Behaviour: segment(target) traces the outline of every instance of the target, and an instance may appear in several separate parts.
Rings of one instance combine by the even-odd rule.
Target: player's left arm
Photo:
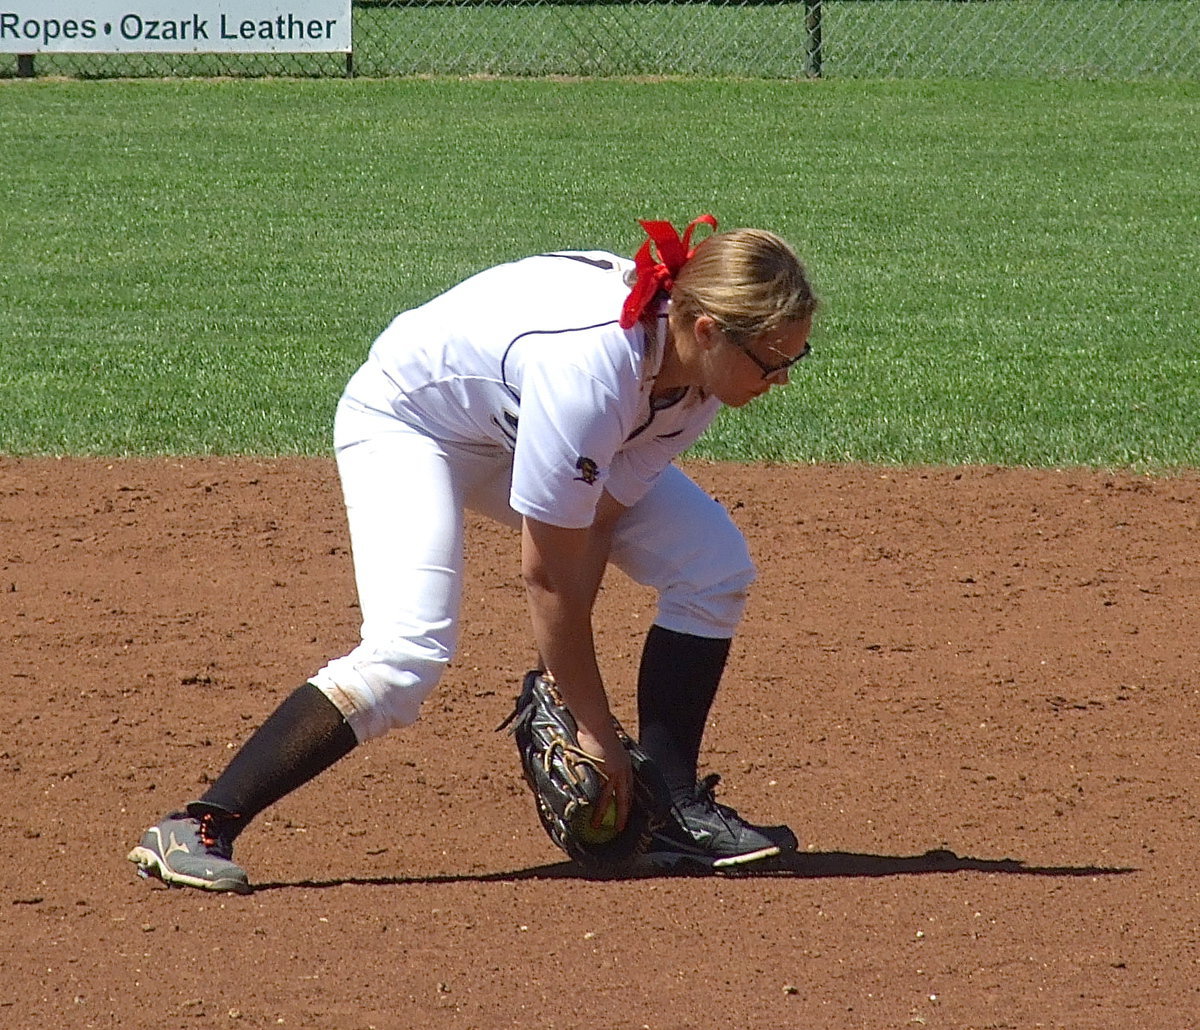
[[[566,704],[579,725],[580,744],[600,757],[609,780],[605,791],[617,801],[618,827],[623,827],[628,808],[632,772],[627,751],[616,734],[595,651],[592,618],[593,607],[607,564],[615,525],[625,508],[605,491],[598,504],[592,525],[579,529],[561,527],[525,516],[522,534],[522,566],[534,636],[542,661],[552,674]],[[605,797],[597,809],[602,812],[608,803]]]

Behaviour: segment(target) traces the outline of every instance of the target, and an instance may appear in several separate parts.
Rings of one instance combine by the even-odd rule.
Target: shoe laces
[[[706,807],[715,808],[726,808],[716,802],[715,789],[721,778],[719,773],[710,773],[697,783],[695,795],[695,800]]]
[[[206,812],[197,818],[199,824],[198,835],[202,844],[207,850],[227,859],[232,855],[232,838],[226,825],[212,812]]]
[[[696,790],[696,799],[707,804],[716,804],[715,797],[715,788],[719,784],[721,777],[719,773],[709,773],[697,783]]]
[[[706,810],[718,815],[728,823],[745,824],[745,820],[742,819],[735,809],[720,803],[716,800],[715,790],[721,779],[720,773],[709,773],[696,784],[695,802]]]

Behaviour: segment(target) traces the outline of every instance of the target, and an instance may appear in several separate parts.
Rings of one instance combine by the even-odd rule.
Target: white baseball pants
[[[361,743],[417,720],[421,703],[430,694],[456,650],[463,578],[464,509],[470,509],[519,530],[522,518],[508,506],[512,455],[500,449],[441,442],[393,417],[367,411],[343,399],[335,421],[335,451],[347,511],[358,595],[362,614],[361,643],[347,655],[329,662],[311,679],[344,715]],[[756,575],[744,538],[723,507],[673,465],[665,470],[647,495],[619,518],[609,561],[636,581],[658,592],[657,624],[671,630],[703,637],[731,638],[744,610],[747,590]]]

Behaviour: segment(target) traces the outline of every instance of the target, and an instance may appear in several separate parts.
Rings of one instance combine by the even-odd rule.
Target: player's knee
[[[712,585],[709,591],[702,595],[705,611],[714,624],[714,628],[723,628],[729,630],[730,636],[739,624],[747,604],[749,589],[756,577],[754,565],[748,562],[724,579]]]
[[[744,545],[739,552],[727,555],[719,565],[711,567],[711,575],[699,580],[682,579],[661,593],[657,621],[666,628],[699,636],[716,637],[732,636],[740,622],[746,606],[749,590],[757,575],[756,569]]]
[[[414,724],[419,717],[421,705],[437,685],[449,661],[450,653],[439,648],[421,652],[406,641],[392,644],[361,645],[348,655],[329,663],[312,680],[340,710],[353,729],[360,743],[382,736],[394,729]]]

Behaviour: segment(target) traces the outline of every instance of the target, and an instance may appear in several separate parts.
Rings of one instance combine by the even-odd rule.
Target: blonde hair
[[[707,314],[729,333],[747,341],[811,317],[819,304],[802,261],[785,241],[769,231],[756,229],[736,229],[711,235],[702,241],[677,276],[671,293],[672,313],[689,320]]]

